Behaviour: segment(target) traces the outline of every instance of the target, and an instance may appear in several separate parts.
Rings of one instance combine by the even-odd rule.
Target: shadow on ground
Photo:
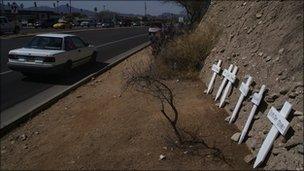
[[[109,63],[98,62],[94,64],[89,64],[83,65],[73,69],[71,73],[67,76],[61,75],[42,75],[31,77],[25,77],[23,80],[23,81],[28,82],[33,82],[49,84],[58,85],[72,85],[76,83],[84,78],[105,68],[108,64]]]

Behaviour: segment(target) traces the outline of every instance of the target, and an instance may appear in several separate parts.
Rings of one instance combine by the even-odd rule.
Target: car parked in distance
[[[21,23],[22,28],[28,27],[28,21],[24,20],[22,20]]]
[[[90,62],[95,62],[97,56],[97,52],[94,46],[90,45],[77,36],[70,34],[61,34],[49,33],[47,34],[40,34],[32,38],[32,39],[25,47],[9,51],[8,60],[8,66],[11,70],[18,71],[26,75],[44,74],[48,74],[69,73],[71,69],[82,64]]]
[[[149,29],[148,28],[149,35],[154,35],[156,33],[162,33],[163,31],[163,24],[159,22],[153,22],[155,23],[151,23]]]
[[[122,20],[124,21],[119,21],[118,23],[119,27],[131,27],[132,25],[132,24],[131,20]]]
[[[67,29],[67,28],[71,29],[72,28],[72,24],[69,22],[62,20],[60,21],[52,26],[54,27],[52,28],[59,29]]]
[[[16,34],[20,32],[21,26],[21,24],[17,21],[10,21],[4,16],[0,16],[0,35],[3,35],[1,34],[12,32]]]
[[[31,22],[29,22],[27,26],[29,28],[31,28],[35,25]]]
[[[85,20],[87,21],[82,21],[80,24],[81,27],[96,27],[97,25],[97,23],[95,21],[91,20]]]
[[[111,28],[115,27],[115,26],[114,22],[103,22],[101,26],[103,28]]]
[[[96,27],[102,27],[102,22],[98,22],[96,25]]]
[[[140,22],[132,22],[132,26],[135,27],[136,26],[140,26]]]
[[[39,21],[35,23],[35,28],[50,28],[59,21],[57,20],[59,19],[48,19],[40,21]]]

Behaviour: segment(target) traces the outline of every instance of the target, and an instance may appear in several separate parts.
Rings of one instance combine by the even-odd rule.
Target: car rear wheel
[[[94,52],[91,56],[90,63],[95,63],[96,61],[97,56],[97,52]]]
[[[70,61],[68,61],[65,65],[63,69],[63,75],[65,76],[69,76],[71,74],[72,68],[72,62]]]

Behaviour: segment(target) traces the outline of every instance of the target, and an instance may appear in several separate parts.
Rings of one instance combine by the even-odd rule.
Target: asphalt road
[[[88,31],[84,31],[72,33],[79,36],[89,43],[98,47],[98,52],[97,63],[94,65],[86,65],[79,67],[74,70],[69,78],[66,78],[58,76],[53,76],[34,78],[29,78],[24,76],[20,73],[9,70],[6,65],[7,61],[7,55],[9,50],[21,47],[29,41],[33,37],[24,37],[8,39],[1,39],[1,71],[0,75],[1,87],[1,111],[11,107],[20,102],[36,95],[56,85],[71,85],[92,73],[101,69],[107,65],[105,61],[131,49],[143,43],[148,41],[147,27],[138,27],[136,28],[123,28]]]

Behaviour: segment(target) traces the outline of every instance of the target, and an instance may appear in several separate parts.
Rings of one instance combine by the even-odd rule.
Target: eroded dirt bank
[[[255,83],[251,88],[255,93],[259,90],[262,84],[266,85],[268,91],[260,109],[255,118],[252,128],[249,133],[249,137],[246,142],[255,156],[271,127],[271,123],[267,118],[267,114],[271,106],[275,106],[279,111],[286,100],[293,105],[294,111],[288,119],[290,121],[291,127],[285,139],[281,136],[277,139],[269,159],[266,163],[265,169],[303,169],[303,22],[303,14],[304,6],[303,1],[218,1],[214,0],[207,13],[203,19],[200,26],[208,25],[209,22],[217,24],[222,33],[218,42],[210,55],[204,62],[204,66],[201,76],[205,83],[209,82],[211,74],[211,66],[215,61],[219,59],[223,60],[222,68],[228,68],[230,64],[238,65],[239,69],[237,75],[238,83],[234,85],[233,92],[229,98],[228,103],[225,107],[227,112],[231,114],[240,95],[239,86],[247,74],[252,76]],[[235,123],[241,131],[247,119],[252,106],[249,97],[243,104],[241,110]],[[222,78],[217,77],[213,94],[215,95]]]

